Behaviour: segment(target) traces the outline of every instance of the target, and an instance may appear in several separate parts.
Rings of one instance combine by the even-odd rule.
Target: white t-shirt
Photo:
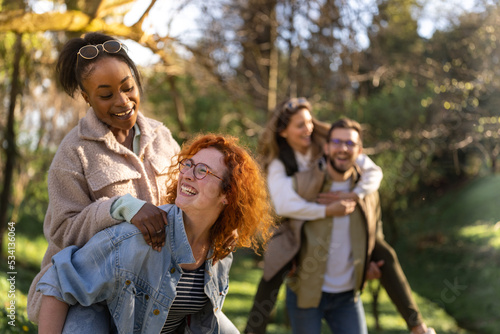
[[[339,217],[333,217],[333,225],[331,238],[328,255],[327,264],[322,291],[332,293],[338,293],[348,291],[354,289],[354,268],[350,236],[350,215]],[[329,190],[349,192],[351,180],[341,182],[334,182]]]

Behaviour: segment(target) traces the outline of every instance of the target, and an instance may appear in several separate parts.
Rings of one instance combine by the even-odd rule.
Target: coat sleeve
[[[79,249],[75,246],[67,247],[55,255],[52,259],[53,264],[49,269],[42,277],[38,283],[36,289],[44,295],[53,296],[59,300],[72,305],[78,303],[84,306],[88,306],[92,304],[110,299],[116,292],[116,285],[117,279],[115,279],[116,267],[114,260],[116,254],[106,232],[102,231],[95,236],[83,247]]]
[[[83,172],[82,165],[76,150],[62,144],[55,157],[48,174],[49,205],[44,224],[45,237],[61,249],[71,245],[82,246],[94,235],[105,228],[121,222],[112,217],[110,213],[111,206],[118,197],[91,199],[91,194],[86,177]]]
[[[381,168],[377,165],[365,154],[360,154],[356,160],[356,164],[358,165],[361,170],[361,177],[359,181],[353,190],[358,196],[362,199],[367,195],[372,193],[378,190],[383,177],[383,173]]]

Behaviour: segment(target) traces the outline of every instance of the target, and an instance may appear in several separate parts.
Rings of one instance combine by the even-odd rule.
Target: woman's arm
[[[83,246],[97,232],[120,222],[114,219],[110,213],[111,205],[122,193],[110,198],[106,197],[95,199],[89,184],[89,176],[84,171],[84,165],[89,163],[87,159],[94,159],[98,157],[88,157],[80,151],[84,150],[74,143],[76,134],[72,132],[62,142],[53,160],[48,173],[48,181],[49,205],[44,224],[44,232],[47,239],[61,249],[71,245]]]
[[[165,225],[167,225],[167,216],[166,212],[151,204],[133,197],[129,194],[127,194],[122,196],[114,202],[111,208],[111,216],[117,220],[129,222],[133,224],[140,230],[144,237],[146,242],[156,250],[159,252],[165,243]]]
[[[44,232],[47,238],[60,248],[62,248],[72,245],[83,246],[91,237],[104,228],[120,223],[110,215],[111,204],[120,196],[109,198],[101,198],[93,201],[84,175],[79,173],[76,169],[71,170],[59,168],[50,168],[48,179],[49,205],[46,218],[44,222]]]
[[[268,166],[268,175],[267,179],[270,196],[277,214],[281,216],[294,219],[307,220],[307,221],[320,219],[326,217],[339,216],[343,216],[351,212],[355,203],[347,199],[339,199],[322,204],[310,202],[298,195],[294,188],[292,177],[286,176],[285,167],[279,160],[275,160]]]
[[[270,196],[277,214],[281,216],[294,219],[313,220],[324,218],[326,215],[326,206],[316,203],[307,201],[298,195],[294,190],[292,177],[287,176],[283,163],[275,158],[268,167],[268,172],[267,179]]]
[[[95,235],[84,247],[80,248],[73,246],[65,248],[56,254],[52,259],[53,264],[41,278],[36,287],[37,291],[46,296],[51,296],[70,305],[81,304],[79,305],[86,306],[107,300],[113,297],[116,292],[115,287],[117,281],[116,274],[116,249],[110,238],[109,230],[104,230]],[[132,229],[136,228],[127,224]]]
[[[356,164],[358,165],[361,170],[361,177],[353,190],[353,191],[361,200],[365,196],[378,190],[383,177],[383,173],[381,168],[377,165],[365,154],[360,154],[356,160]]]
[[[61,333],[64,326],[67,313],[68,313],[69,305],[51,296],[47,296],[43,295],[42,298],[41,307],[39,316],[38,331],[41,334],[54,334]]]

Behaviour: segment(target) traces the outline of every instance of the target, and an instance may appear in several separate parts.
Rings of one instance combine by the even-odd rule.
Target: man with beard
[[[380,277],[379,268],[384,262],[370,262],[371,254],[374,248],[377,230],[381,218],[378,192],[366,196],[358,201],[342,200],[338,203],[345,208],[345,216],[321,219],[306,222],[303,227],[303,243],[297,259],[297,266],[287,283],[287,306],[293,333],[320,333],[322,317],[326,320],[333,333],[366,334],[367,330],[362,302],[359,297],[366,277]],[[362,151],[361,125],[357,122],[349,119],[341,119],[333,124],[329,132],[328,140],[324,147],[325,155],[325,162],[319,165],[317,170],[296,175],[296,186],[312,187],[323,193],[350,192],[359,179],[360,173],[355,163],[356,158]],[[314,182],[319,182],[317,186],[311,186]]]

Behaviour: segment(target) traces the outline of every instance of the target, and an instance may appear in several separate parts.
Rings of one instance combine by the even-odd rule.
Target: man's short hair
[[[328,132],[328,140],[329,140],[333,131],[338,128],[348,129],[352,129],[358,132],[359,136],[360,144],[362,143],[362,129],[360,123],[354,120],[347,118],[341,118],[332,124]]]

